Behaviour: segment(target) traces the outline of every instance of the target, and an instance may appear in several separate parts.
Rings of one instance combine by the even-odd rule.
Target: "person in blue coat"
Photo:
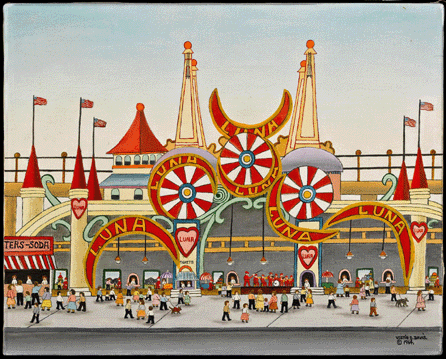
[[[343,297],[344,295],[344,284],[339,278],[337,285],[336,293],[336,297],[340,297],[339,296]]]

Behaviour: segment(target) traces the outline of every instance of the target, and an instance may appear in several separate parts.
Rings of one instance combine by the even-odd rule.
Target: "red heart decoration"
[[[188,257],[194,249],[197,243],[199,235],[198,229],[194,227],[188,228],[178,228],[175,233],[175,238],[178,245],[180,251],[184,257]]]
[[[310,247],[304,246],[299,246],[298,253],[299,258],[303,266],[307,269],[308,269],[313,265],[316,260],[318,253],[317,247],[311,246]]]
[[[426,235],[428,231],[428,228],[426,223],[424,222],[420,223],[416,222],[412,222],[410,228],[414,239],[419,243],[421,242],[421,241]]]
[[[78,199],[75,198],[71,200],[71,205],[72,211],[76,218],[79,220],[82,216],[86,210],[87,208],[88,203],[87,199],[84,198]]]

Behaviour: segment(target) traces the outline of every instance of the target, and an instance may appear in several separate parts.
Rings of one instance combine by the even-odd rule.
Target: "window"
[[[126,155],[128,156],[125,156],[124,161],[124,165],[131,165],[131,160],[130,156]]]
[[[143,154],[142,160],[142,164],[145,165],[149,164],[149,157],[146,153],[144,156]]]
[[[112,188],[111,195],[111,199],[114,200],[119,200],[120,198],[120,194],[119,189],[115,189],[117,188],[113,189]]]
[[[155,164],[156,160],[156,156],[153,154],[151,154],[150,157],[150,164],[153,165]]]
[[[122,157],[120,156],[116,156],[115,164],[118,166],[121,166],[122,164]]]
[[[135,189],[134,194],[134,200],[142,200],[143,198],[143,192],[142,190],[138,188],[139,189]]]
[[[139,155],[136,155],[134,158],[134,163],[135,165],[139,165],[141,160],[141,159]]]
[[[106,283],[109,279],[111,283],[110,288],[115,288],[117,285],[119,279],[120,281],[122,273],[120,269],[104,269],[103,272],[103,284],[102,288],[107,289],[108,291]]]
[[[345,278],[347,282],[352,282],[351,274],[350,273],[347,269],[344,269],[339,272],[339,278],[342,281],[344,281],[344,277]]]

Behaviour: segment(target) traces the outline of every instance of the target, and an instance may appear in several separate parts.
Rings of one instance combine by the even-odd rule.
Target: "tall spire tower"
[[[196,71],[198,70],[196,66],[197,62],[192,59],[192,44],[188,41],[184,43],[184,64],[182,88],[176,134],[175,144],[175,148],[188,146],[206,149],[206,145],[204,135],[198,98],[197,82]]]
[[[314,45],[314,41],[308,40],[306,44],[307,48],[305,54],[307,59],[301,62],[301,67],[298,72],[299,76],[296,98],[286,150],[286,153],[301,147],[313,147],[320,148],[317,112],[315,71],[314,56],[317,52],[313,49]]]

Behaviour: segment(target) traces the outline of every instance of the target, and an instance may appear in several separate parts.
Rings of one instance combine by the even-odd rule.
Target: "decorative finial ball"
[[[196,66],[197,64],[197,60],[193,59],[192,62],[192,66]]]
[[[136,106],[136,109],[139,111],[143,111],[145,107],[142,103],[138,103]]]
[[[306,67],[306,60],[304,60],[300,62],[300,66],[302,67]]]
[[[191,49],[192,47],[192,46],[191,42],[187,41],[184,43],[184,48],[187,49]]]
[[[306,44],[307,48],[313,48],[315,44],[313,40],[308,40]]]

